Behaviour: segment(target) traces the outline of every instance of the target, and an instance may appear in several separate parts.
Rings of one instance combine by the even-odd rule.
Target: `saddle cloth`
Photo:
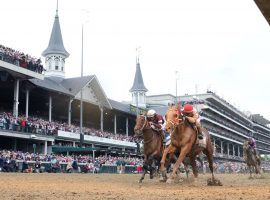
[[[168,136],[166,136],[165,140],[166,146],[170,145],[171,143],[171,138],[169,134]]]

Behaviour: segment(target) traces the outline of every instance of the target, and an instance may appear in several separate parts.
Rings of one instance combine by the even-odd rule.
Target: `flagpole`
[[[83,124],[83,89],[81,89],[80,100],[80,147],[82,147],[84,142]],[[84,34],[84,26],[82,22],[82,28],[81,32],[82,30],[81,41],[81,79],[83,76],[83,53],[84,53],[83,49],[84,45],[83,47],[84,37],[83,38]]]

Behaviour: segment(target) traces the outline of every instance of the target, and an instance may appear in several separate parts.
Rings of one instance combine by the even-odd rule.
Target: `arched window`
[[[60,61],[59,57],[55,57],[55,70],[59,70],[59,61]]]

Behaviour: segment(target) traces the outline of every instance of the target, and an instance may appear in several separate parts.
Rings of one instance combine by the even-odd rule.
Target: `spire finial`
[[[57,17],[58,15],[58,0],[57,1],[56,14]]]
[[[137,47],[136,48],[136,64],[140,63],[139,62],[139,57],[141,53],[141,47],[139,46]]]

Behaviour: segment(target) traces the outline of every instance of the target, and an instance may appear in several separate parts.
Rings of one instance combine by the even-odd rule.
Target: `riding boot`
[[[162,138],[162,140],[164,146],[166,142],[165,138],[165,134],[163,130],[160,130],[161,140]]]
[[[203,139],[202,128],[201,124],[197,121],[196,120],[196,125],[198,132],[198,137],[199,139]]]

